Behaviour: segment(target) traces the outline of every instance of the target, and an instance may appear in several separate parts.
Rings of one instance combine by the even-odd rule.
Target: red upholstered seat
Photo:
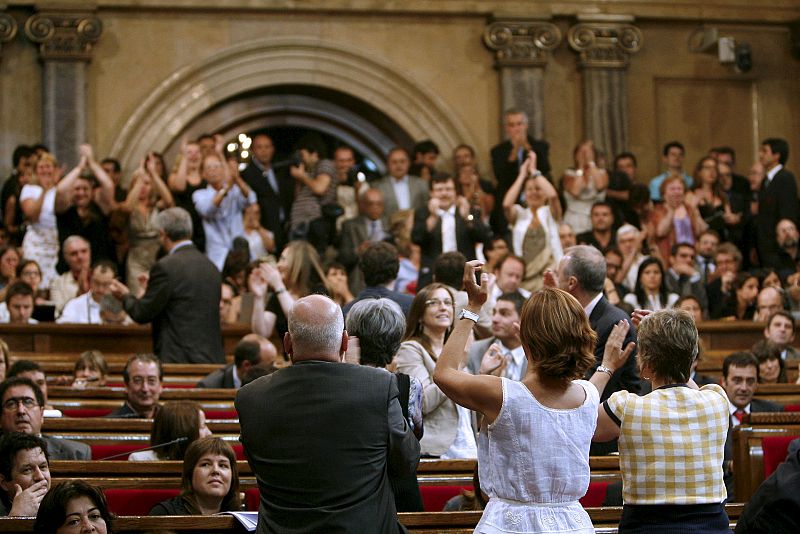
[[[233,443],[229,442],[235,453],[237,460],[244,461],[248,460],[247,459],[244,454],[243,449],[243,445],[240,443]]]
[[[258,511],[260,504],[260,493],[258,488],[249,488],[244,491],[245,496],[244,500],[246,511]]]
[[[800,412],[800,404],[794,404],[792,405],[785,405],[784,407],[784,411],[789,412]]]
[[[769,436],[762,438],[763,461],[764,467],[764,474],[765,478],[769,477],[775,470],[780,463],[784,461],[787,455],[788,447],[789,443],[795,439],[800,438],[800,436]]]
[[[180,493],[180,489],[105,489],[104,493],[107,499],[109,510],[116,515],[125,516],[147,516],[154,505],[166,500],[174,498]]]
[[[140,442],[138,443],[102,444],[91,444],[92,459],[97,460],[102,460],[111,456],[124,453],[129,454],[134,451],[147,446],[147,443]],[[116,458],[112,460],[127,461],[128,459],[127,455]]]
[[[204,410],[205,415],[207,419],[211,419],[215,420],[220,419],[229,419],[238,420],[238,412],[235,410]]]
[[[608,482],[590,482],[588,490],[585,496],[580,499],[579,501],[584,508],[591,507],[600,507],[602,506],[606,496],[607,489],[610,483]]]
[[[78,408],[74,409],[66,409],[62,410],[63,416],[66,417],[84,418],[99,417],[103,417],[111,413],[112,409],[108,408],[96,408],[92,409],[88,408]]]
[[[424,510],[427,512],[439,512],[443,510],[444,506],[448,500],[455,496],[460,495],[462,490],[472,490],[473,486],[435,486],[430,485],[426,486],[420,486],[420,491],[423,503]]]

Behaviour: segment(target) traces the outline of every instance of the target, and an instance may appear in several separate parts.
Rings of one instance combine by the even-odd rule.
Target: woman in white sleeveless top
[[[595,532],[590,519],[578,500],[585,495],[589,485],[589,448],[596,424],[600,390],[604,388],[616,368],[622,365],[632,350],[633,343],[623,351],[619,349],[629,326],[623,321],[612,330],[603,360],[605,372],[596,372],[591,383],[580,379],[595,361],[593,354],[596,336],[582,307],[574,297],[558,289],[546,287],[534,293],[523,307],[520,319],[520,336],[528,361],[527,373],[520,382],[488,375],[474,376],[458,372],[458,366],[473,323],[468,311],[476,314],[486,299],[488,275],[482,274],[480,288],[475,283],[475,269],[481,262],[468,262],[465,267],[464,286],[469,295],[469,303],[450,336],[436,365],[434,381],[455,403],[484,414],[478,441],[478,460],[481,485],[490,498],[475,532],[488,534],[562,532],[591,534]]]

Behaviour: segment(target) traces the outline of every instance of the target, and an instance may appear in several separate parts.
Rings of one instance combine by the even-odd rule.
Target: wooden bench
[[[781,413],[751,413],[749,423],[740,425],[733,430],[733,452],[735,493],[737,501],[747,502],[765,478],[763,440],[768,437],[779,436],[800,436],[800,412],[783,412]]]

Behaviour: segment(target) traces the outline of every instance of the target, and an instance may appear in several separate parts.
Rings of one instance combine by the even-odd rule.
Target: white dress
[[[59,245],[55,211],[56,188],[54,187],[45,192],[40,185],[28,184],[23,187],[20,193],[20,202],[31,199],[36,200],[44,193],[44,198],[38,221],[29,223],[24,236],[22,244],[24,258],[36,260],[40,267],[42,274],[41,287],[48,287],[52,281],[57,276],[55,268],[58,260]]]
[[[547,236],[553,257],[556,262],[560,261],[563,255],[560,239],[558,235],[558,225],[553,217],[549,206],[546,205],[536,209],[536,215]],[[514,208],[516,215],[515,222],[511,228],[512,232],[512,245],[514,254],[520,257],[523,257],[523,246],[524,238],[533,216],[531,210],[520,205],[515,205]]]
[[[578,501],[587,492],[590,480],[589,459],[589,448],[596,424],[599,395],[595,387],[587,381],[579,380],[572,382],[583,387],[587,397],[580,407],[572,409],[553,409],[541,405],[523,383],[502,378],[503,405],[497,418],[478,438],[478,462],[481,487],[491,497],[474,532],[487,534],[530,533],[578,533],[593,534],[595,530],[587,513]]]

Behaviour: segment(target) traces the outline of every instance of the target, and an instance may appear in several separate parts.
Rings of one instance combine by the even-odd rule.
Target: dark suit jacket
[[[421,265],[417,288],[423,287],[432,281],[432,267],[435,260],[442,252],[441,218],[430,233],[426,225],[426,220],[429,215],[428,207],[424,206],[415,210],[414,217],[414,223],[411,236],[413,242],[421,247]],[[492,236],[492,230],[482,222],[477,213],[471,222],[464,220],[456,209],[455,222],[455,228],[457,249],[469,260],[475,260],[475,246],[477,242],[488,243]]]
[[[222,388],[227,389],[232,389],[235,387],[233,377],[234,364],[230,364],[209,374],[196,384],[196,388],[205,388],[218,389]]]
[[[140,300],[129,294],[123,299],[123,308],[136,323],[152,323],[152,330],[154,353],[165,363],[225,363],[221,334],[219,311],[221,287],[221,275],[212,262],[193,245],[184,246],[159,260],[151,269],[147,290]]]
[[[496,201],[492,215],[492,226],[497,233],[505,233],[507,226],[503,213],[502,204],[503,198],[517,177],[520,165],[518,161],[508,161],[509,154],[512,148],[511,142],[507,140],[492,148],[490,152],[493,170],[497,184],[495,197]],[[549,161],[549,145],[546,141],[534,139],[528,135],[528,141],[537,156],[537,169],[549,178],[551,169]]]
[[[273,169],[279,190],[275,191],[269,184],[269,180],[265,177],[260,169],[251,162],[241,174],[243,179],[256,194],[261,210],[261,224],[275,235],[277,254],[285,246],[288,236],[287,227],[294,196],[294,182],[288,172],[288,167]],[[284,219],[279,218],[283,208]]]
[[[347,314],[354,304],[360,300],[369,299],[386,298],[395,302],[400,306],[406,317],[408,316],[413,298],[411,295],[397,292],[381,286],[371,286],[365,288],[358,294],[354,300],[344,306],[342,311],[345,318]]]
[[[597,334],[597,343],[595,349],[596,362],[586,374],[586,379],[590,378],[602,362],[606,342],[614,326],[623,319],[630,321],[630,317],[621,310],[609,302],[605,297],[601,297],[591,314],[589,318],[591,327]],[[617,370],[609,381],[601,396],[601,402],[607,399],[612,393],[623,390],[637,394],[641,393],[641,385],[636,364],[636,350],[635,348],[626,363],[621,369]],[[630,341],[636,342],[636,331],[632,324],[623,343],[623,347],[627,346]]]
[[[359,215],[343,222],[340,234],[340,241],[337,259],[348,270],[348,281],[350,290],[354,294],[356,294],[365,288],[363,274],[358,267],[358,262],[359,256],[357,251],[359,246],[369,238],[368,229],[368,218],[362,215]],[[388,226],[385,221],[381,221],[384,232],[387,237],[389,236]]]
[[[784,167],[774,177],[768,186],[766,178],[762,184],[758,197],[759,201],[759,209],[756,218],[757,246],[762,265],[771,266],[777,261],[776,256],[778,249],[775,230],[777,224],[781,219],[788,218],[798,224],[798,208],[797,187],[794,175]]]
[[[42,435],[41,437],[47,444],[49,458],[51,461],[56,460],[92,460],[91,448],[85,443],[79,442]]]
[[[407,476],[415,472],[419,457],[419,444],[405,420],[398,400],[397,377],[383,370],[347,364],[319,361],[302,361],[250,383],[238,391],[235,403],[241,426],[241,438],[247,458],[256,476],[261,496],[257,533],[278,532],[285,534],[330,532],[401,533],[388,475]]]

